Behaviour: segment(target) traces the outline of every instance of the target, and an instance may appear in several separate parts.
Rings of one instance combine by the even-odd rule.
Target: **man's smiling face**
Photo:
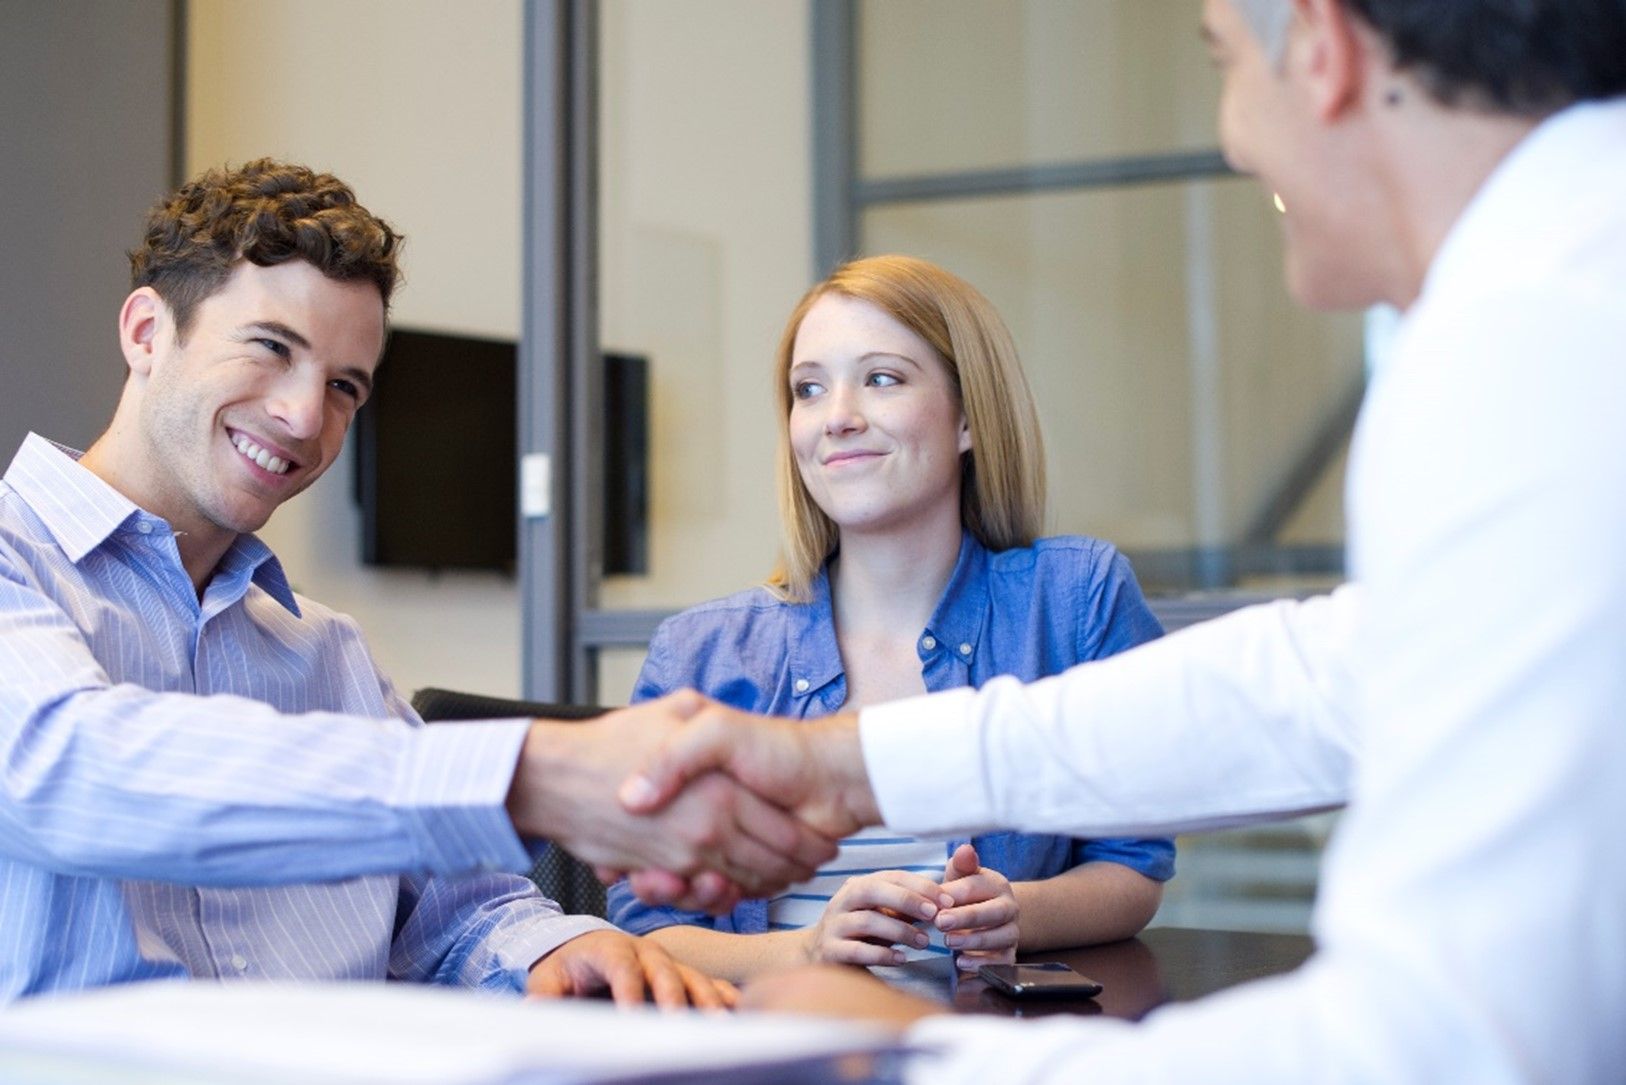
[[[143,506],[201,542],[258,530],[280,503],[309,486],[335,461],[355,412],[369,393],[384,336],[384,307],[378,288],[370,282],[333,281],[307,262],[296,260],[269,267],[240,262],[221,289],[198,304],[182,343],[167,308],[155,293],[147,301],[152,317],[125,347],[142,390],[137,430],[120,443],[119,454],[132,459],[114,469],[132,482]]]

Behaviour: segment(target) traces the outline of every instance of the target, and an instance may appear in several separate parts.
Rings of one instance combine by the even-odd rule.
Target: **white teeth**
[[[244,436],[239,435],[233,439],[234,446],[239,452],[262,468],[274,474],[284,474],[292,464],[263,449]]]

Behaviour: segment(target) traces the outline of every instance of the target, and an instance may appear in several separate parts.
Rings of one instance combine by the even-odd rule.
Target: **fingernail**
[[[892,959],[894,964],[902,964],[905,962],[906,956],[902,951],[892,951]]]
[[[951,934],[945,936],[945,944],[952,948],[957,948],[965,943],[965,936]]]
[[[618,799],[625,806],[635,809],[640,809],[654,801],[657,794],[654,784],[647,776],[640,774],[625,779],[618,791]]]
[[[946,908],[952,907],[954,903],[954,898],[946,894],[940,894],[938,899],[941,907]]]
[[[936,925],[939,930],[949,930],[955,926],[955,917],[947,913],[943,913],[938,918]]]
[[[938,909],[935,905],[928,901],[921,905],[920,911],[923,917],[927,919],[933,918],[937,913]]]
[[[913,944],[918,948],[925,948],[929,943],[929,938],[925,933],[917,932],[912,938]]]

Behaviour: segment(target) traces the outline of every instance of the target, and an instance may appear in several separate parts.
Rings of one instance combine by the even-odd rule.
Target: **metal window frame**
[[[592,361],[597,352],[597,87],[597,6],[594,0],[527,0],[523,10],[523,209],[522,330],[518,356],[518,452],[548,465],[548,499],[545,513],[520,515],[517,544],[522,614],[522,694],[528,700],[585,702],[592,698],[593,659],[577,636],[580,615],[597,600],[596,560],[601,548],[600,518],[586,500],[595,490],[600,429],[601,375]]]

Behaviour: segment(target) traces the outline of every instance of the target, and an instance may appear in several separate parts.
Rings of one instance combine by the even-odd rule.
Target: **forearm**
[[[679,961],[708,974],[740,984],[763,974],[811,962],[807,930],[776,931],[758,934],[739,934],[690,925],[675,925],[654,930],[646,936],[660,945]]]
[[[0,723],[0,752],[6,780],[0,794],[0,847],[11,857],[57,873],[237,886],[325,881],[408,871],[459,873],[485,867],[519,868],[526,860],[501,805],[518,738],[513,728],[485,727],[452,736],[401,723],[324,713],[287,715],[240,697],[152,693],[130,685],[81,691]]]
[[[1162,898],[1162,884],[1118,862],[1103,861],[1084,863],[1049,879],[1012,883],[1012,889],[1019,906],[1019,950],[1025,952],[1092,944],[1127,938],[1139,932],[1154,915]]]

